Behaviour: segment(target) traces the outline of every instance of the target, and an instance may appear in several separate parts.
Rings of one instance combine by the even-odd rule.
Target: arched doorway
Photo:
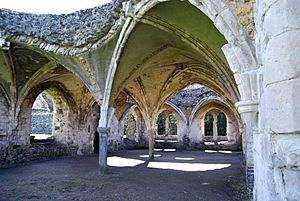
[[[132,112],[131,112],[127,114],[124,119],[124,137],[122,138],[126,138],[130,140],[136,140],[137,130],[137,122],[136,118]]]
[[[38,96],[33,104],[32,108],[31,119],[31,132],[30,136],[31,138],[31,142],[36,142],[42,140],[47,140],[53,139],[54,118],[54,114],[55,106],[54,104],[51,96],[45,92],[41,92]]]

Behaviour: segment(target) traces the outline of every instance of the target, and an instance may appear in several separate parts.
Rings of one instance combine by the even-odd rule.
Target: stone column
[[[218,136],[217,121],[217,116],[214,112],[213,115],[213,140],[215,145],[219,144],[218,143]]]
[[[149,152],[149,159],[153,159],[154,157],[154,153],[155,137],[155,133],[156,133],[155,129],[148,129],[147,132],[149,139],[149,146],[148,144],[149,148],[148,146]]]
[[[253,200],[254,175],[253,151],[253,133],[258,131],[257,130],[257,123],[258,105],[258,101],[241,101],[243,102],[238,102],[236,105],[240,114],[244,125],[243,136],[242,135],[243,143],[243,150],[246,168],[246,178],[247,182],[248,198],[250,201]]]
[[[104,174],[106,170],[107,166],[107,153],[108,135],[108,129],[103,127],[98,127],[97,132],[98,130],[99,136],[99,166],[100,174]]]

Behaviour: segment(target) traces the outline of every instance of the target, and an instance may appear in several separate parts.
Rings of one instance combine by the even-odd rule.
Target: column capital
[[[245,113],[257,112],[258,111],[259,101],[257,100],[250,100],[248,101],[240,101],[235,104],[238,109],[238,110],[240,114]]]

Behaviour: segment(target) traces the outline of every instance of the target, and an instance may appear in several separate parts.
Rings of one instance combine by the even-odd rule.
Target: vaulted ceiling
[[[113,85],[112,96],[113,101],[118,95],[122,91],[132,97],[143,111],[151,116],[155,116],[160,107],[169,98],[185,87],[195,83],[201,84],[210,88],[232,105],[239,99],[239,93],[232,73],[220,48],[227,43],[224,38],[215,27],[208,17],[186,1],[171,1],[161,3],[153,8],[144,15],[140,22],[136,25],[127,42],[119,62]]]

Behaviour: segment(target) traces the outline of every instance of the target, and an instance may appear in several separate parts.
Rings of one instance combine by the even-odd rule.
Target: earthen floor
[[[0,200],[6,201],[13,200],[79,200],[114,201],[210,201],[241,201],[245,200],[246,191],[242,166],[242,156],[240,152],[220,152],[159,150],[155,151],[155,159],[151,161],[147,161],[147,150],[132,150],[118,152],[109,155],[108,162],[109,165],[107,174],[103,176],[98,174],[98,155],[68,157],[45,161],[37,161],[0,169],[0,187],[1,191]]]

